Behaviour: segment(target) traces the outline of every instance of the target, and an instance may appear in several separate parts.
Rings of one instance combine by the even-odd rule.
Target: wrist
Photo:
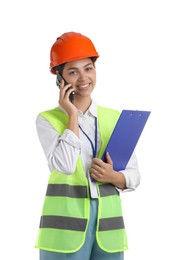
[[[125,176],[120,172],[113,170],[113,180],[112,184],[117,187],[121,189],[126,189],[126,183]]]
[[[69,115],[68,124],[68,129],[70,129],[72,131],[79,137],[79,133],[78,122],[78,113],[73,112],[69,114],[67,115]]]
[[[78,110],[76,109],[72,109],[68,111],[68,114],[69,118],[79,119],[78,118]]]

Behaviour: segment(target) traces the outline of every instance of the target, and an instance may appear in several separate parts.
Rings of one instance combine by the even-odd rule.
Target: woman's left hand
[[[93,159],[90,171],[91,177],[96,180],[100,182],[112,183],[114,179],[114,174],[116,175],[115,171],[113,169],[113,162],[108,152],[106,154],[106,162],[103,162],[101,159],[97,158],[93,158]]]

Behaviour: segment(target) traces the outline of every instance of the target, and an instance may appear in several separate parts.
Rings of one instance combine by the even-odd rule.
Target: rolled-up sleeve
[[[51,171],[55,169],[56,170],[62,172],[66,174],[72,174],[75,170],[78,157],[81,151],[81,141],[71,130],[67,129],[65,129],[63,133],[60,135],[47,120],[40,115],[38,115],[36,119],[36,126],[39,139],[46,157],[48,162],[49,167]]]
[[[126,183],[126,185],[127,189],[124,189],[123,192],[129,191],[133,191],[134,190],[139,186],[140,182],[140,174],[138,165],[137,158],[135,153],[133,153],[127,165],[125,170],[121,171],[125,177]]]

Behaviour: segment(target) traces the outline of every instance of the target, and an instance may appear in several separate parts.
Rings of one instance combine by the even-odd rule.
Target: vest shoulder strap
[[[61,134],[65,129],[67,125],[68,117],[68,115],[66,114],[57,107],[56,108],[42,112],[39,114],[43,117],[50,122],[51,125]]]
[[[119,111],[112,109],[100,106],[98,106],[98,124],[102,141],[102,146],[99,153],[99,158],[101,158],[108,142],[110,138],[117,121],[120,115]]]
[[[110,118],[110,121],[114,121],[116,124],[117,119],[118,120],[120,113],[120,112],[114,109],[109,108],[101,106],[98,106],[98,116],[102,117],[105,121],[105,119],[109,121]]]

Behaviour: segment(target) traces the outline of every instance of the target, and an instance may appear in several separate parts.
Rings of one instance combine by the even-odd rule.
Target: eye
[[[90,71],[94,69],[92,68],[94,67],[90,66],[86,68],[86,71]]]
[[[71,70],[70,72],[69,70],[69,75],[75,75],[76,73],[76,71],[75,70]]]

